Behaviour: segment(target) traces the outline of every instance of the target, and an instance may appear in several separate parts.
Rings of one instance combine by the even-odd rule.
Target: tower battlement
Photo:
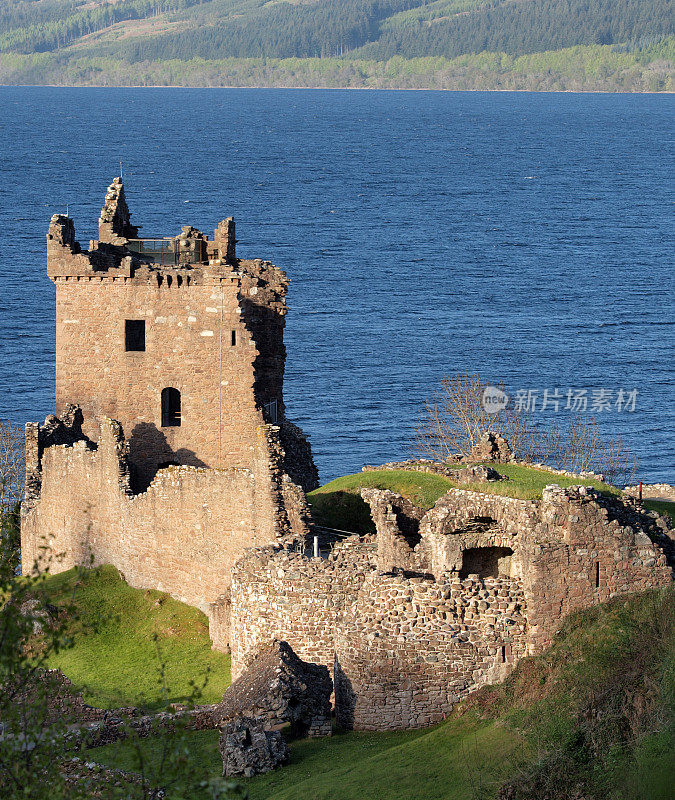
[[[131,224],[131,219],[121,179],[116,177],[108,189],[99,219],[99,240],[90,240],[88,250],[84,250],[75,237],[74,221],[67,215],[56,214],[52,217],[47,235],[48,273],[52,279],[87,277],[93,272],[100,278],[137,278],[143,280],[171,276],[169,268],[175,273],[177,281],[193,282],[204,277],[215,278],[248,269],[248,262],[236,260],[235,220],[231,217],[219,222],[212,239],[191,225],[184,225],[178,235],[149,238],[138,238],[139,227]]]

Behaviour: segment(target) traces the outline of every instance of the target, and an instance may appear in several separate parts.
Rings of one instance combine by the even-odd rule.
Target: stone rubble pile
[[[333,686],[327,667],[302,661],[285,641],[274,640],[271,644],[260,647],[247,660],[245,670],[226,691],[221,702],[214,707],[214,720],[217,725],[236,718],[253,718],[270,726],[289,724],[293,732],[301,736],[322,736],[331,734],[331,697]]]
[[[513,453],[506,439],[500,435],[490,432],[485,432],[478,443],[474,445],[468,458],[462,460],[473,461],[505,463],[510,463],[513,459]]]
[[[464,468],[456,470],[452,479],[461,484],[494,482],[507,479],[494,469],[480,464],[473,466],[468,466]]]
[[[223,776],[229,777],[236,776],[250,777],[273,770],[287,763],[289,758],[289,750],[280,730],[271,730],[260,720],[241,717],[225,723],[222,729],[220,741],[220,750],[223,760]]]
[[[292,735],[315,737],[330,735],[332,731],[331,714],[331,697],[333,686],[327,667],[302,661],[285,641],[275,640],[259,648],[246,660],[246,669],[226,691],[222,702],[214,708],[212,719],[221,728],[220,743],[224,775],[243,775],[247,777],[274,769],[288,760],[288,748],[279,731],[287,725]]]

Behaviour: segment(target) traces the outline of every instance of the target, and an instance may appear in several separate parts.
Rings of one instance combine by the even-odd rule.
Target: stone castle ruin
[[[247,547],[297,538],[306,532],[303,489],[315,488],[318,478],[306,437],[286,417],[283,395],[285,298],[289,279],[269,262],[236,258],[234,220],[220,222],[212,240],[191,226],[174,238],[140,239],[131,221],[121,180],[110,185],[99,221],[99,238],[84,251],[76,240],[73,220],[60,214],[52,217],[47,236],[47,272],[56,287],[56,416],[48,418],[44,426],[27,425],[27,490],[22,516],[22,561],[26,570],[49,563],[52,572],[91,562],[115,564],[132,586],[158,588],[207,612],[214,631],[226,617],[229,576],[234,563]]]
[[[424,726],[443,720],[458,701],[483,684],[502,681],[522,656],[538,653],[549,645],[564,616],[622,593],[670,584],[673,575],[666,555],[670,542],[664,531],[665,522],[643,514],[638,507],[602,495],[590,488],[549,486],[540,501],[528,501],[453,488],[426,512],[390,491],[362,489],[376,525],[375,536],[349,537],[335,546],[329,558],[314,558],[281,546],[252,549],[236,563],[232,576],[230,636],[234,676],[244,667],[248,652],[276,637],[285,639],[302,659],[326,665],[334,676],[336,718],[346,728],[381,730]]]
[[[550,643],[565,614],[621,594],[671,583],[672,549],[665,521],[643,511],[636,502],[606,496],[586,487],[547,487],[541,500],[529,501],[453,488],[428,511],[389,491],[363,489],[377,533],[347,536],[315,557],[307,543],[315,533],[304,492],[318,485],[308,441],[287,418],[283,399],[285,274],[267,262],[237,259],[232,219],[219,224],[212,241],[190,226],[174,239],[142,240],[131,223],[121,180],[110,186],[99,224],[99,239],[82,252],[69,217],[53,216],[48,232],[48,272],[57,289],[57,416],[27,427],[27,492],[22,514],[22,557],[25,570],[48,565],[52,572],[89,562],[114,564],[134,587],[160,589],[207,612],[214,647],[232,650],[233,678],[242,677],[259,652],[276,640],[286,643],[301,660],[326,668],[333,681],[336,717],[347,728],[390,729],[424,726],[442,720],[459,700],[481,685],[503,679],[523,656],[538,653]],[[491,462],[501,461],[507,443],[489,441]],[[232,728],[233,740],[246,734]]]

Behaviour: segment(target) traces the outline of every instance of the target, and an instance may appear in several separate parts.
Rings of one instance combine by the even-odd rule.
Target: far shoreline
[[[675,90],[650,91],[639,91],[587,89],[520,89],[484,88],[480,89],[460,88],[412,87],[334,86],[302,86],[288,85],[270,86],[266,85],[244,86],[229,85],[225,86],[206,85],[202,86],[170,85],[165,84],[149,85],[122,84],[118,85],[86,84],[8,84],[0,83],[0,88],[42,88],[65,89],[154,89],[217,90],[282,90],[315,91],[319,90],[334,91],[369,91],[465,93],[507,93],[530,94],[582,94],[605,95],[639,95],[666,96],[675,95]]]

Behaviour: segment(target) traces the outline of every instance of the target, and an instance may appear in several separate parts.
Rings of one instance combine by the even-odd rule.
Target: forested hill
[[[426,76],[414,85],[434,84],[443,71],[475,81],[476,74],[531,74],[572,77],[575,62],[590,79],[619,81],[614,88],[669,89],[672,76],[674,29],[672,0],[395,0],[116,0],[0,0],[0,82],[110,83],[117,74],[120,82],[159,83],[168,82],[193,83],[200,73],[204,84],[245,83],[258,75],[259,83],[297,84],[302,75],[339,77],[336,85],[386,85],[388,75],[375,65],[384,64],[394,81],[411,86],[411,76]],[[625,87],[626,72],[632,80],[652,82],[649,86]],[[288,59],[309,61],[290,67]],[[314,60],[324,60],[322,71]]]

